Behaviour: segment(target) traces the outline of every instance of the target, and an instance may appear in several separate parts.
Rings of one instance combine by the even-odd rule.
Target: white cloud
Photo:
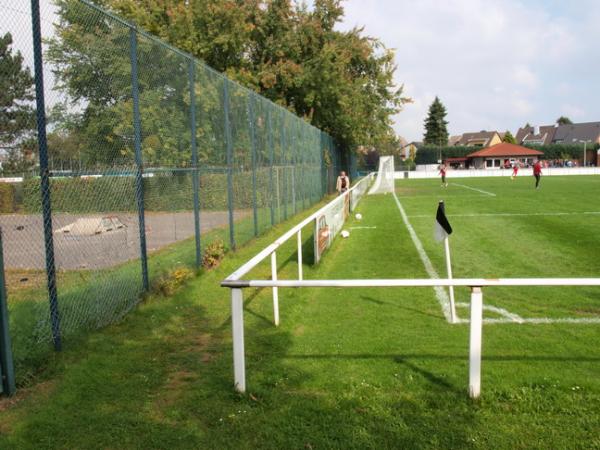
[[[436,0],[347,0],[344,28],[364,25],[366,34],[380,38],[388,47],[396,48],[397,83],[405,83],[405,94],[414,99],[396,119],[396,130],[410,140],[421,140],[423,132],[423,122],[429,105],[435,94],[439,96],[448,109],[449,131],[453,134],[484,129],[514,130],[525,122],[540,123],[553,122],[560,114],[570,114],[578,120],[600,120],[600,91],[596,80],[600,69],[600,60],[595,59],[600,32],[597,21],[600,16],[600,2],[579,0],[576,7],[532,0],[450,0],[443,2]]]

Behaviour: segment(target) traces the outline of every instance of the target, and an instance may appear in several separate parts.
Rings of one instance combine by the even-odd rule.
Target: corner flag
[[[452,228],[447,219],[445,213],[445,209],[444,202],[440,200],[438,207],[436,215],[436,220],[434,232],[434,236],[437,241],[442,241],[448,237],[452,232]]]

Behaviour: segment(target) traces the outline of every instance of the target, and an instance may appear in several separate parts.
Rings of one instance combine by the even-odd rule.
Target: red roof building
[[[518,145],[507,143],[500,143],[489,147],[485,148],[472,153],[467,156],[471,161],[470,166],[479,169],[496,169],[509,167],[516,163],[526,166],[533,164],[544,152],[535,150]]]

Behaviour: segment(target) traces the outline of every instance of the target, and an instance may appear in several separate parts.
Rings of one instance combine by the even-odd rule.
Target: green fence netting
[[[12,37],[0,56],[0,78],[21,74],[22,91],[0,105],[0,112],[17,123],[10,135],[0,130],[1,181],[0,186],[0,223],[4,236],[4,253],[11,328],[18,384],[27,384],[42,370],[55,342],[55,327],[65,343],[74,335],[118,321],[138,303],[145,289],[142,256],[145,241],[149,287],[167,272],[182,267],[197,269],[206,246],[220,239],[230,250],[317,202],[333,190],[337,171],[348,165],[331,137],[282,107],[226,78],[197,60],[85,1],[41,2],[41,24],[48,140],[48,161],[51,210],[44,212],[35,117],[34,88],[36,79],[33,68],[32,13],[27,2],[0,1],[0,8],[11,28],[0,32],[0,37]],[[50,315],[45,227],[50,223],[55,257],[58,318]]]

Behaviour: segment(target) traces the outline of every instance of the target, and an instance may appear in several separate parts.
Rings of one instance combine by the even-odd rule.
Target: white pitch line
[[[506,309],[484,304],[482,308],[502,315],[502,318],[491,318],[483,319],[483,322],[487,324],[504,324],[508,323],[519,324],[558,324],[562,323],[577,324],[600,324],[600,317],[578,318],[569,317],[561,318],[524,318],[516,314],[510,313]],[[470,303],[460,302],[455,304],[458,307],[470,307]],[[471,321],[468,319],[458,319],[456,322],[465,324]]]
[[[563,212],[529,213],[484,213],[462,214],[448,214],[447,217],[500,217],[505,216],[509,217],[516,216],[560,216],[583,215],[600,215],[600,211],[587,211],[585,212]],[[430,218],[433,216],[430,214],[428,215],[424,214],[422,215],[411,215],[410,218]]]
[[[396,202],[404,223],[407,228],[409,233],[427,273],[433,279],[438,279],[439,277],[423,247],[421,242],[409,221],[407,216],[395,192],[393,192],[393,196]],[[450,301],[447,293],[441,286],[435,286],[434,290],[443,313],[447,321],[451,323]]]
[[[495,313],[501,315],[503,319],[510,322],[521,323],[523,322],[523,318],[516,314],[512,313],[507,310],[503,308],[493,306],[488,304],[483,304],[483,311],[490,311]],[[458,302],[455,306],[460,307],[469,308],[471,304],[463,302]]]
[[[458,186],[484,194],[490,196],[496,197],[496,194],[486,191],[468,186],[453,182],[452,185]]]

